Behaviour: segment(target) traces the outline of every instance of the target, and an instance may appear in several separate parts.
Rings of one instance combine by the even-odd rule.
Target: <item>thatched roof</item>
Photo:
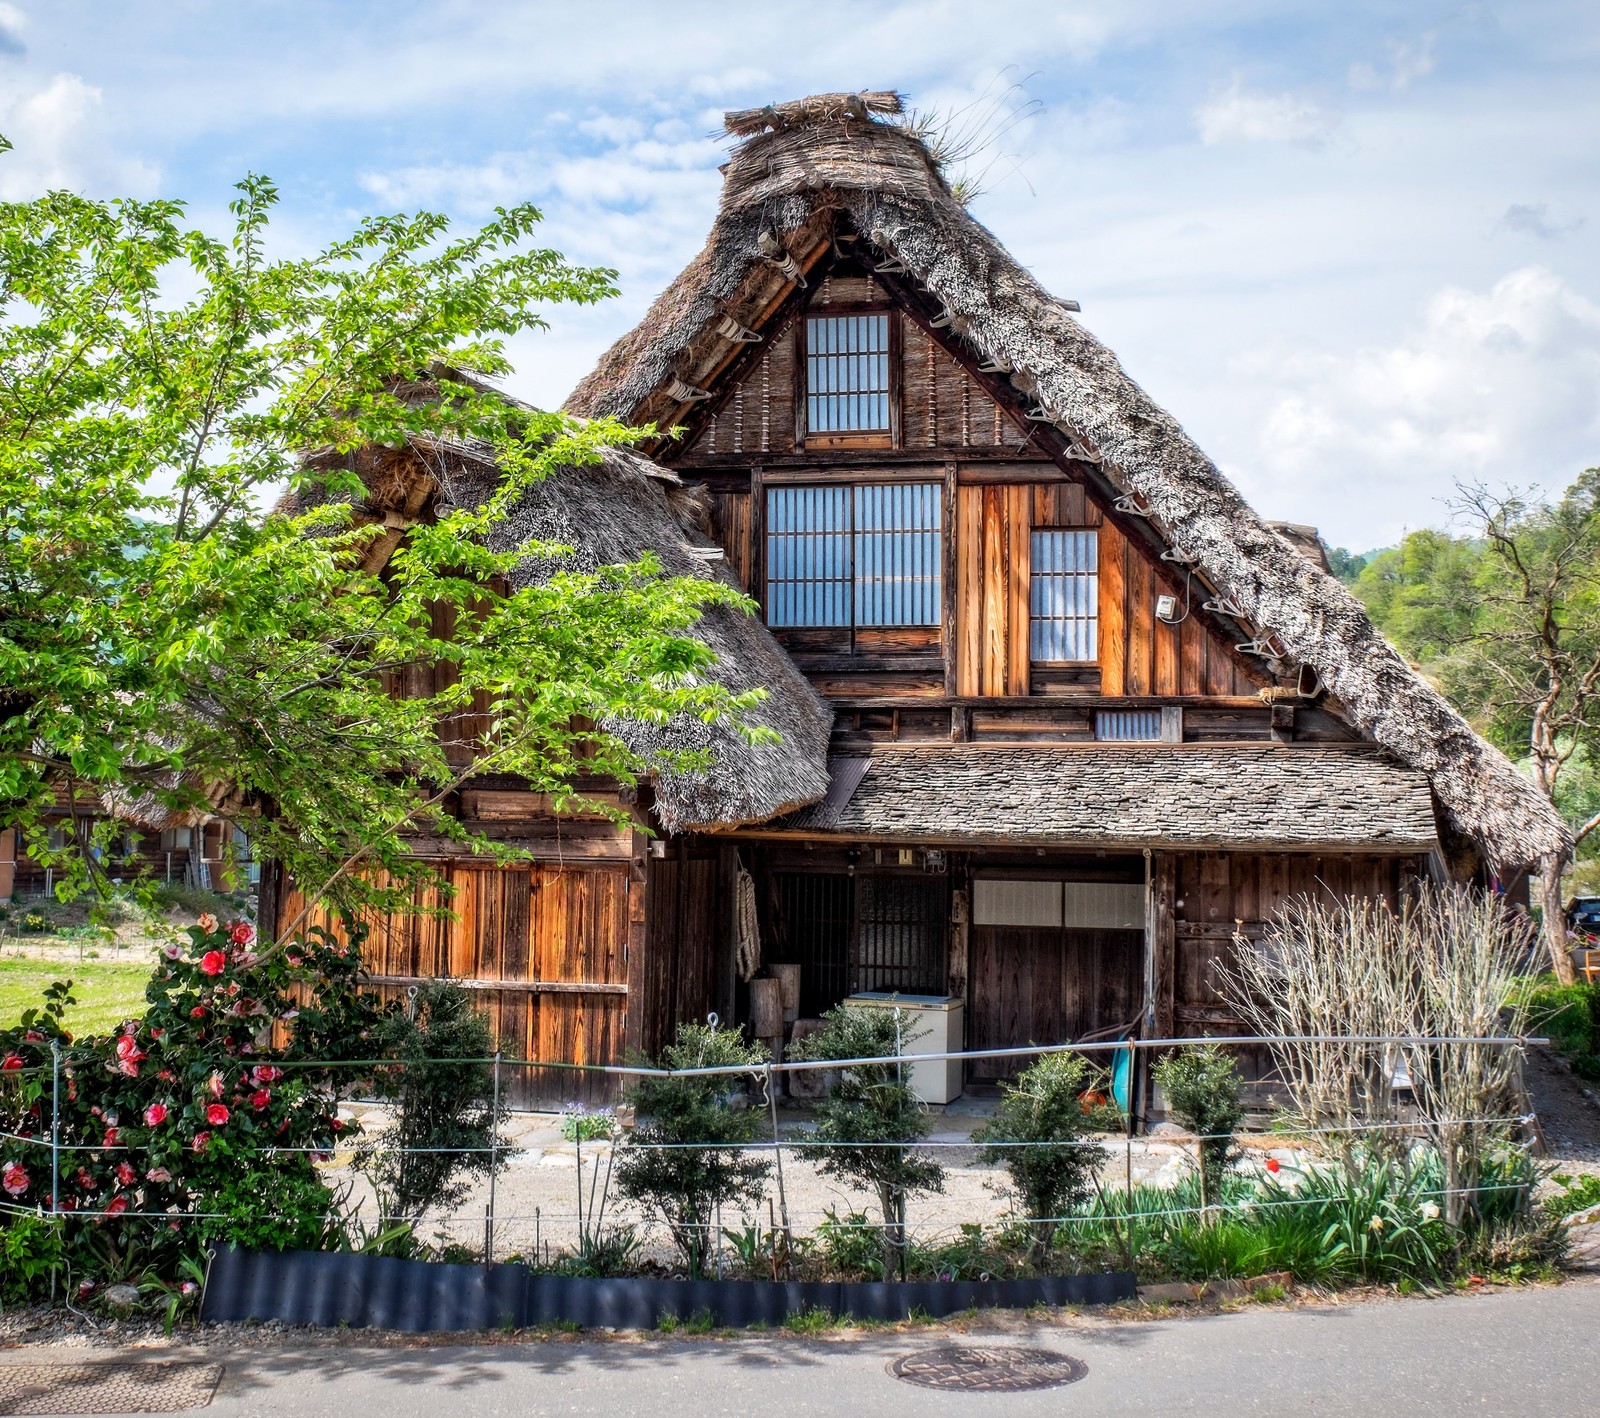
[[[827,95],[730,116],[730,126],[745,137],[733,151],[717,218],[705,248],[652,306],[643,323],[616,343],[567,401],[572,412],[673,425],[689,406],[676,397],[683,385],[705,388],[731,355],[717,324],[725,314],[754,328],[838,231],[853,231],[949,317],[946,330],[1009,379],[1013,398],[1034,407],[1139,510],[1260,642],[1272,641],[1271,669],[1306,665],[1353,725],[1425,775],[1453,826],[1479,844],[1491,864],[1508,871],[1570,850],[1570,835],[1548,802],[1389,646],[1350,592],[1261,519],[1177,423],[1126,374],[1115,357],[957,202],[924,142],[903,124],[871,117],[884,109],[861,96]]]
[[[708,724],[695,716],[680,716],[659,726],[624,720],[606,726],[637,752],[709,750],[714,765],[706,772],[655,774],[655,809],[663,825],[670,831],[762,821],[820,797],[827,789],[826,751],[833,715],[758,618],[724,605],[705,608],[692,632],[718,657],[707,673],[736,692],[760,686],[769,693],[746,720],[778,731],[780,743],[752,745],[727,721]],[[535,585],[562,569],[582,571],[634,561],[647,550],[655,553],[665,574],[732,581],[719,549],[696,525],[699,513],[691,493],[668,471],[625,449],[611,448],[594,464],[561,468],[524,492],[490,536],[494,550],[510,550],[531,539],[566,544],[573,554],[558,561],[525,557],[510,579],[514,585]],[[360,517],[390,527],[375,546],[392,551],[406,526],[448,505],[480,506],[500,477],[489,449],[481,444],[432,442],[426,448],[362,450],[354,465],[369,493]],[[303,509],[320,495],[315,488],[280,502],[283,511]]]

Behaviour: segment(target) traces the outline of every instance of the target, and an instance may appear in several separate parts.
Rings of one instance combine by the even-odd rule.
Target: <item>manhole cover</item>
[[[1085,1376],[1087,1369],[1083,1362],[1064,1354],[1032,1348],[945,1346],[902,1356],[889,1364],[889,1372],[900,1379],[928,1388],[973,1392],[1023,1391],[1058,1386],[1077,1381]]]
[[[222,1373],[222,1365],[179,1361],[123,1363],[107,1362],[44,1364],[0,1363],[0,1415],[170,1413],[209,1405]]]

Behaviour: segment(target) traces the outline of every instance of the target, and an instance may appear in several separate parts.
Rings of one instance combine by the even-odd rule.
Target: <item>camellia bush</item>
[[[147,1009],[109,1035],[75,1040],[60,1025],[71,985],[53,985],[17,1027],[0,1033],[0,1229],[48,1217],[58,1228],[53,1242],[74,1283],[177,1278],[205,1243],[219,1241],[251,1247],[304,1247],[325,1244],[338,1219],[336,1198],[315,1167],[348,1131],[337,1115],[337,1099],[357,1078],[336,1061],[359,1058],[381,1019],[381,1004],[360,989],[360,949],[322,934],[259,954],[252,925],[202,916],[186,947],[170,943],[147,989]],[[52,1168],[52,1116],[60,1149]]]

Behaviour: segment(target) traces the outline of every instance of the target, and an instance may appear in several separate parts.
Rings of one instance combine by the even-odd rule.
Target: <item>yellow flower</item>
[[[1382,1216],[1374,1215],[1371,1219],[1369,1223],[1368,1229],[1375,1233],[1381,1233],[1385,1228],[1386,1224]]]

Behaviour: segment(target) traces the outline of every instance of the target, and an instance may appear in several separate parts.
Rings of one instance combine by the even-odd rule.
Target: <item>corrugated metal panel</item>
[[[349,1252],[250,1252],[219,1246],[203,1292],[201,1318],[207,1323],[277,1320],[293,1324],[384,1328],[410,1332],[456,1331],[573,1322],[585,1328],[652,1329],[664,1314],[684,1319],[706,1312],[717,1326],[778,1325],[791,1315],[816,1310],[863,1319],[902,1320],[919,1310],[937,1318],[975,1308],[1114,1303],[1135,1298],[1135,1277],[1127,1271],[996,1281],[910,1282],[784,1282],[571,1277],[539,1273],[519,1264],[473,1265],[404,1260]]]
[[[1095,718],[1095,736],[1099,741],[1161,741],[1161,711],[1157,709],[1139,710],[1097,711]]]

